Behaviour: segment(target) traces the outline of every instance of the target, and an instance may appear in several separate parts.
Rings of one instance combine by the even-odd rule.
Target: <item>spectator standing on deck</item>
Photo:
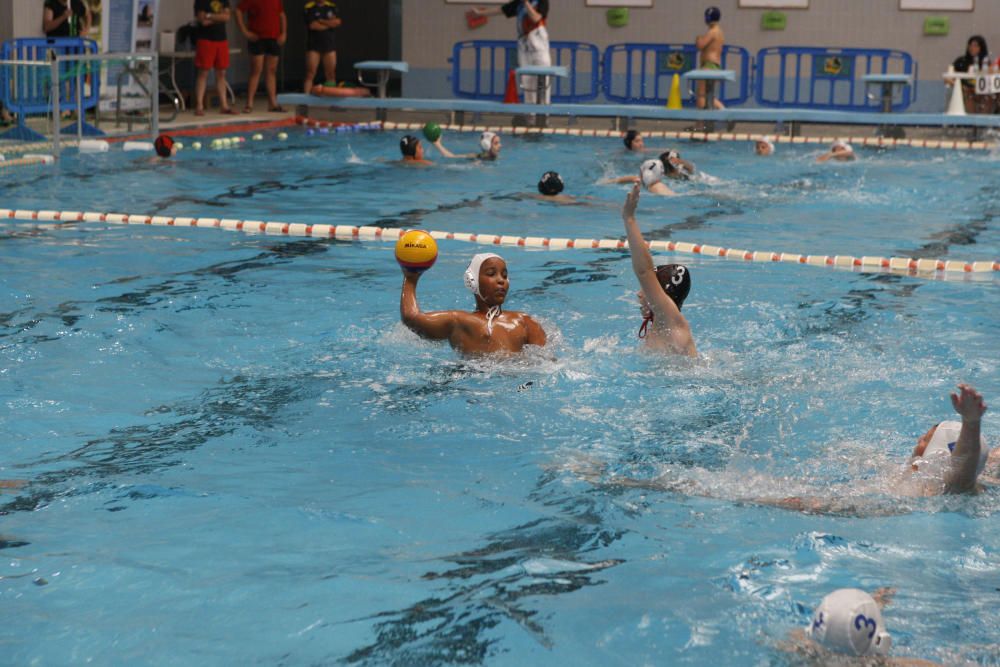
[[[265,77],[265,87],[268,98],[268,110],[274,112],[284,111],[277,102],[277,90],[276,75],[281,49],[287,39],[287,20],[282,0],[240,0],[237,10],[236,17],[239,28],[248,41],[248,48],[251,60],[251,70],[248,84],[247,103],[243,113],[253,112],[254,101],[262,71]]]
[[[336,4],[328,0],[309,0],[304,7],[304,15],[308,31],[306,50],[306,66],[304,86],[306,95],[311,92],[318,67],[322,61],[326,82],[335,82],[337,57],[334,30],[343,24],[338,15]]]
[[[472,11],[478,16],[500,15],[517,18],[518,46],[518,67],[533,66],[551,66],[551,57],[548,34],[546,24],[549,8],[549,0],[512,0],[496,8],[478,8]],[[550,84],[543,92],[542,99],[538,99],[538,76],[522,76],[520,83],[525,104],[548,104],[551,98]]]
[[[82,0],[45,0],[43,12],[43,31],[47,37],[84,37],[90,32],[92,17],[88,4]]]
[[[195,65],[197,72],[195,90],[195,116],[205,115],[205,96],[208,76],[211,71],[215,71],[216,90],[220,101],[221,114],[236,114],[234,110],[229,107],[227,95],[226,72],[229,65],[229,48],[225,25],[231,18],[230,0],[195,0],[194,9],[198,28],[195,35],[196,44]]]

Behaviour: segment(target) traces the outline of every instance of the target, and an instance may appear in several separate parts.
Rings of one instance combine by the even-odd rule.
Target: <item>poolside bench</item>
[[[357,70],[359,83],[364,86],[376,89],[378,98],[382,99],[386,98],[387,85],[390,75],[394,72],[401,74],[408,73],[409,69],[408,63],[403,61],[362,61],[354,64],[354,68]],[[364,72],[373,72],[377,75],[375,83],[369,83],[364,80]]]

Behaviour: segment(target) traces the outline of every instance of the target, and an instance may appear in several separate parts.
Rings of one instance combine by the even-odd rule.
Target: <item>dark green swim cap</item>
[[[435,123],[429,122],[423,126],[423,133],[427,140],[433,143],[440,139],[442,132],[440,127]]]

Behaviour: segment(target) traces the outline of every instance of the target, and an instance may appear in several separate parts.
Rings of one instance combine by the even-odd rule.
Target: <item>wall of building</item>
[[[968,36],[981,33],[1000,53],[1000,1],[978,0],[972,12],[899,11],[899,0],[810,0],[808,10],[784,10],[788,24],[784,31],[761,30],[762,9],[738,9],[738,0],[714,0],[722,12],[722,23],[728,43],[748,49],[752,53],[769,46],[811,46],[891,48],[908,52],[918,61],[920,82],[918,110],[939,111],[943,109],[944,89],[940,76],[957,56],[963,54]],[[475,39],[513,39],[516,31],[513,20],[493,16],[487,25],[470,31],[466,25],[463,14],[475,4],[454,4],[439,0],[403,0],[403,59],[410,63],[411,72],[404,80],[404,96],[451,97],[448,60],[454,42]],[[552,40],[570,40],[594,43],[602,50],[609,44],[627,42],[689,43],[704,30],[703,11],[710,2],[687,0],[653,0],[654,8],[631,8],[629,26],[611,29],[606,22],[606,8],[586,6],[586,0],[550,0],[549,34]],[[923,23],[927,16],[947,16],[951,22],[949,36],[923,36]]]

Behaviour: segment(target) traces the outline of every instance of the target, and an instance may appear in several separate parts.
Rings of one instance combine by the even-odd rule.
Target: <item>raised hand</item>
[[[981,394],[969,385],[963,383],[958,385],[959,392],[950,394],[953,407],[958,414],[962,416],[963,421],[979,421],[987,408]]]

